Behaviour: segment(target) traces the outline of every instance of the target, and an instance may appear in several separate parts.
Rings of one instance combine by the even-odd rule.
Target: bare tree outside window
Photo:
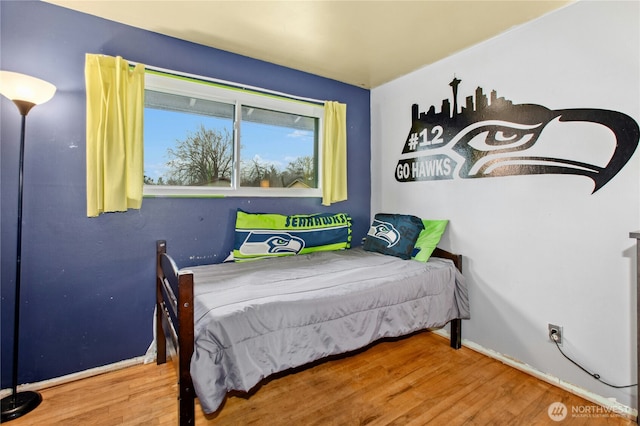
[[[241,186],[282,188],[297,187],[315,187],[315,164],[312,156],[303,156],[289,162],[283,170],[275,165],[259,158],[255,158],[242,164]]]
[[[291,186],[293,182],[297,181],[303,183],[308,186],[315,186],[316,169],[314,159],[312,156],[303,156],[296,159],[288,164],[285,173],[288,178],[288,182],[286,186]]]
[[[167,149],[168,163],[167,182],[172,185],[199,186],[229,186],[232,170],[233,151],[232,138],[227,129],[217,130],[209,129],[202,125],[196,132],[188,134],[185,139],[176,141],[175,147]]]

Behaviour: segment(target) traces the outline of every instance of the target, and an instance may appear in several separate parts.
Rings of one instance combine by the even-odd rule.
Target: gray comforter
[[[228,263],[190,268],[194,274],[195,290],[195,346],[191,364],[191,374],[196,393],[205,412],[210,413],[216,411],[229,390],[248,391],[269,375],[328,356],[358,349],[380,338],[404,335],[420,329],[442,326],[452,319],[469,317],[468,295],[464,279],[450,261],[433,258],[426,263],[373,253],[358,248],[353,249],[239,263]]]

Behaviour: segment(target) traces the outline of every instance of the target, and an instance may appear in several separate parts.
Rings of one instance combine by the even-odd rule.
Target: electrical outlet
[[[549,339],[553,342],[557,343],[558,345],[562,345],[563,333],[562,326],[560,326],[552,324],[548,324]]]

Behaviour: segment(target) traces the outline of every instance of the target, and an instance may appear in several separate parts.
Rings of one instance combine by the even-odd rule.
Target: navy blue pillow
[[[411,258],[414,247],[420,233],[424,228],[422,220],[416,216],[408,215],[379,213],[375,215],[363,246],[364,250],[378,252],[387,255],[395,256],[406,260]]]

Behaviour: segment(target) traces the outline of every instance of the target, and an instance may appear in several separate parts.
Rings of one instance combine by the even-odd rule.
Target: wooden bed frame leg
[[[460,349],[462,345],[461,344],[461,319],[455,319],[450,322],[450,346],[455,349]]]
[[[181,426],[191,425],[195,425],[195,392],[190,373],[190,366],[191,360],[194,350],[194,335],[193,276],[191,273],[182,275],[179,272],[178,277],[179,281],[178,292],[178,322],[180,330],[179,337],[179,352],[178,356],[179,370],[179,421]]]
[[[166,353],[166,339],[163,324],[163,304],[162,283],[160,280],[162,270],[156,271],[156,323],[155,327],[156,337],[156,361],[157,365],[164,364],[167,358]],[[156,241],[156,264],[158,269],[161,269],[159,259],[160,255],[166,252],[166,241],[162,240]]]
[[[167,359],[167,338],[172,343],[177,355],[178,373],[178,422],[180,426],[195,425],[195,393],[190,373],[190,364],[194,349],[194,330],[193,275],[187,272],[181,273],[173,261],[166,256],[166,240],[157,240],[156,245],[156,332],[157,364],[165,363]],[[169,310],[175,314],[175,319],[170,315]]]
[[[167,358],[166,344],[166,340],[164,332],[164,328],[162,323],[163,319],[161,310],[161,305],[157,303],[156,310],[156,361],[157,365],[164,364]]]
[[[179,407],[179,426],[191,426],[195,425],[195,401],[194,396],[191,391],[187,390],[186,391],[180,386]],[[183,397],[183,392],[187,392],[189,394]]]

